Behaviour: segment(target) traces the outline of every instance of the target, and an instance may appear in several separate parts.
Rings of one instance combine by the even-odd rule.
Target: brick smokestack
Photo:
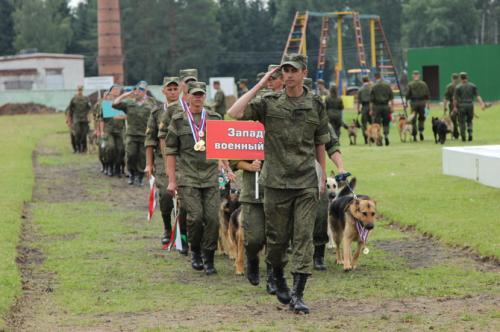
[[[98,60],[99,76],[114,76],[115,83],[122,84],[124,83],[124,77],[123,58],[121,34],[120,13],[119,0],[97,0],[98,8]]]

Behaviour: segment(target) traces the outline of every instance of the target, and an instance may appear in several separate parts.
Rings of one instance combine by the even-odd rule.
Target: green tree
[[[73,33],[73,37],[71,43],[67,49],[68,53],[85,55],[85,72],[86,76],[96,76],[98,72],[97,63],[97,0],[87,0],[89,1],[79,3],[77,7],[72,10],[71,17],[71,26]]]
[[[12,54],[14,51],[13,47],[14,33],[12,15],[14,11],[14,7],[11,0],[0,0],[0,51],[0,55],[5,55]]]
[[[474,43],[477,35],[479,19],[479,14],[472,1],[466,0],[409,0],[403,7],[404,24],[403,25],[403,39],[406,46],[411,47],[442,46],[468,44]]]
[[[65,15],[63,8],[66,4],[66,0],[23,0],[14,13],[14,29],[16,34],[14,44],[16,50],[31,48],[35,48],[42,52],[64,53],[71,41],[72,34],[70,17]]]

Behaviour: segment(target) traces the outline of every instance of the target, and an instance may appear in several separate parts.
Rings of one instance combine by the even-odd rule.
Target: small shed
[[[416,70],[420,71],[423,80],[428,84],[432,100],[439,100],[443,99],[446,86],[451,80],[452,73],[459,73],[465,70],[469,75],[469,81],[473,82],[478,88],[480,94],[484,100],[493,101],[500,100],[500,84],[498,83],[500,79],[500,45],[470,45],[466,46],[438,47],[409,49],[407,54],[408,64],[408,74]]]

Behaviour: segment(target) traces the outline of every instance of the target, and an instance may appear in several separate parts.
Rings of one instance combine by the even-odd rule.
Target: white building
[[[0,91],[15,90],[60,90],[69,89],[74,90],[79,85],[83,85],[84,79],[84,56],[80,55],[41,53],[33,53],[10,56],[4,56],[0,57]]]

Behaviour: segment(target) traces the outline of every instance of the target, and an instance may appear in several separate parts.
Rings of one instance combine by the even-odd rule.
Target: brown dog
[[[373,229],[376,218],[376,202],[369,197],[364,195],[359,195],[355,197],[353,194],[349,194],[350,190],[346,187],[339,194],[331,204],[329,210],[329,221],[333,233],[334,241],[336,244],[336,264],[343,264],[344,271],[347,272],[356,268],[361,251],[364,247],[369,231]],[[352,256],[352,242],[358,243],[355,253]],[[349,186],[354,189],[357,180],[354,177]]]
[[[238,209],[241,203],[239,201],[239,191],[235,190],[231,190],[230,185],[231,184],[227,184],[225,189],[221,191],[222,199],[219,210],[219,238],[218,242],[219,250],[222,254],[228,255],[230,258],[234,259],[233,253],[230,250],[230,246],[228,240],[228,231],[230,222],[230,218],[234,211]]]
[[[398,129],[400,137],[401,142],[405,142],[407,141],[407,137],[409,137],[411,141],[413,127],[412,123],[413,117],[408,118],[404,115],[403,114],[398,116]]]
[[[240,205],[231,215],[227,232],[227,238],[228,248],[230,253],[230,257],[234,257],[235,261],[235,275],[244,275],[244,236],[242,216],[241,209]]]
[[[89,154],[94,153],[97,151],[98,141],[97,136],[95,130],[91,129],[90,128],[87,134],[87,153]]]
[[[357,138],[357,134],[358,128],[362,127],[357,119],[353,119],[352,123],[347,128],[350,145],[356,145]]]
[[[366,134],[370,147],[372,143],[376,143],[377,146],[382,146],[382,139],[381,128],[380,124],[375,123],[368,125],[368,126],[365,131],[365,136]]]

